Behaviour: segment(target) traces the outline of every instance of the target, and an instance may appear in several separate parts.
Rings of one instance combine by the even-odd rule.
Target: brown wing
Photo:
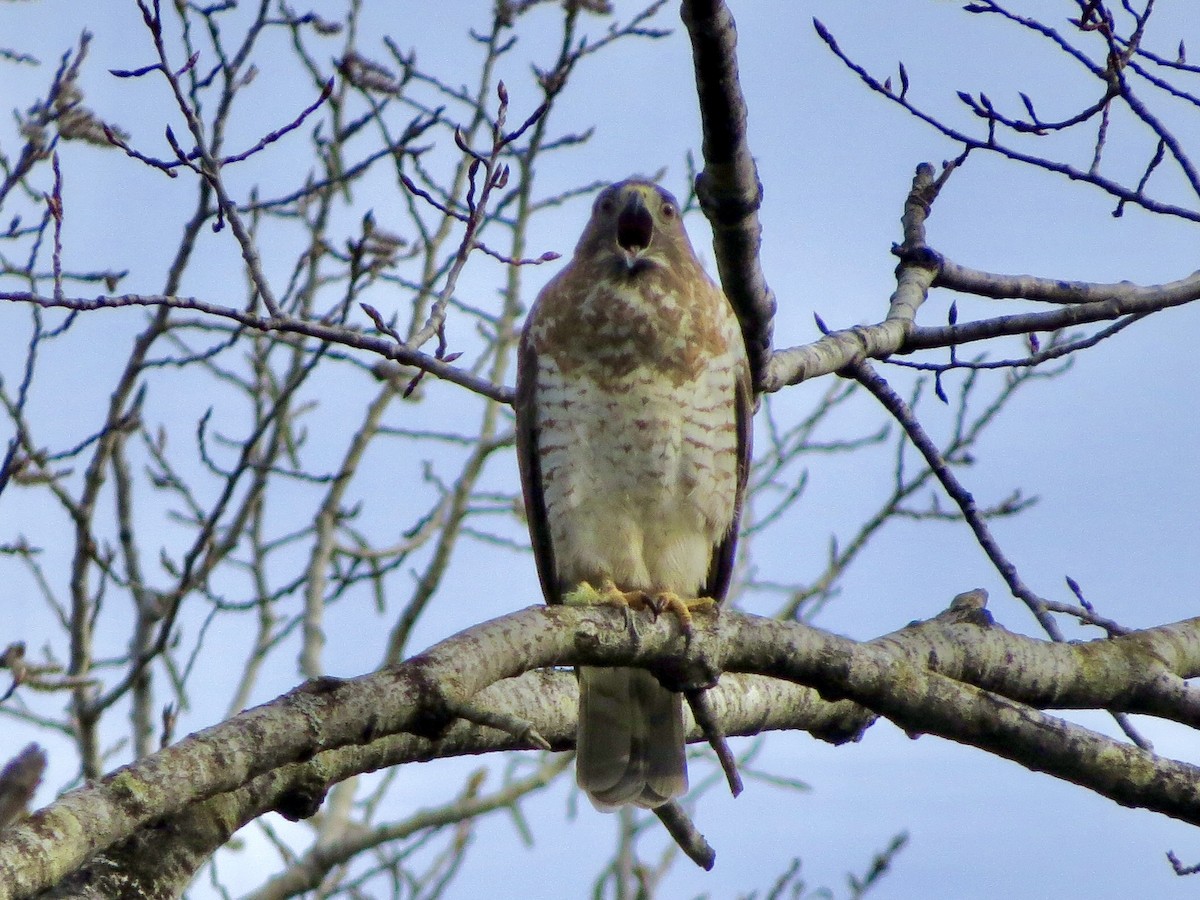
[[[744,361],[739,368],[735,393],[735,408],[737,443],[737,483],[733,515],[726,535],[714,551],[711,561],[707,580],[701,593],[718,601],[723,601],[728,591],[732,577],[745,493],[750,468],[752,449],[752,421],[754,409],[754,398],[748,364]]]
[[[516,396],[514,405],[516,417],[516,447],[529,532],[543,594],[547,603],[554,604],[562,602],[542,487],[536,408],[537,404],[537,354],[529,339],[527,325],[518,349]]]

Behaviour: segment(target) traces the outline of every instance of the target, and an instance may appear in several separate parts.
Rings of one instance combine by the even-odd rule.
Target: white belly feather
[[[538,413],[545,504],[559,578],[568,583],[611,577],[620,589],[667,590],[694,597],[707,577],[713,549],[721,541],[732,518],[736,492],[737,439],[733,375],[728,367],[719,365],[702,372],[697,380],[678,385],[643,368],[621,379],[608,378],[605,391],[577,369],[568,383],[551,357],[543,355],[538,366]]]

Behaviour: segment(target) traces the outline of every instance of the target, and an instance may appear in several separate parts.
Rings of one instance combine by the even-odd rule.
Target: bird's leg
[[[629,611],[651,610],[655,617],[665,612],[671,612],[678,620],[686,641],[690,644],[693,628],[693,611],[717,609],[717,601],[710,597],[684,598],[672,591],[663,591],[652,593],[641,590],[622,591],[611,579],[605,578],[598,589],[586,581],[582,581],[575,589],[564,595],[563,602],[567,605],[591,605],[604,604],[616,606],[624,610],[628,616]]]
[[[626,626],[633,634],[637,635],[637,626],[632,614],[634,610],[640,610],[649,607],[649,597],[643,590],[621,591],[610,578],[604,578],[599,589],[587,581],[581,581],[575,589],[563,595],[563,605],[574,606],[585,606],[606,605],[615,606],[621,610]]]
[[[620,590],[611,579],[605,578],[598,589],[586,581],[582,581],[575,589],[564,595],[563,600],[564,604],[582,606],[604,604],[618,606],[627,610],[631,609],[638,610],[646,608],[654,608],[647,593],[639,590],[627,591]]]

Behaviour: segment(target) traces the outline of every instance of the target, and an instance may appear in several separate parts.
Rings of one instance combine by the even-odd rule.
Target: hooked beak
[[[640,192],[635,190],[630,192],[624,206],[619,213],[617,221],[617,243],[622,248],[627,266],[633,268],[640,254],[650,245],[653,231],[653,220]]]

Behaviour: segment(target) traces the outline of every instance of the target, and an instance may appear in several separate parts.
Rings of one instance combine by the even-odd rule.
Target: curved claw
[[[717,601],[709,597],[702,597],[685,599],[672,592],[660,592],[649,598],[647,602],[656,615],[666,611],[672,612],[678,619],[683,633],[686,639],[690,640],[693,630],[693,610],[711,610],[717,608]]]

